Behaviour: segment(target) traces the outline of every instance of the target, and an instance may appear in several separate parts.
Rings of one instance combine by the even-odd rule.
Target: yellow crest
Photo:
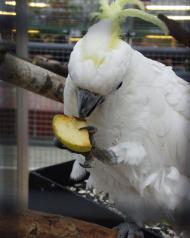
[[[112,38],[111,47],[114,47],[121,33],[121,23],[128,17],[136,17],[142,19],[142,20],[150,22],[156,25],[161,28],[162,31],[166,34],[168,33],[168,29],[164,22],[161,21],[158,17],[151,14],[146,13],[144,10],[144,4],[139,0],[116,0],[111,2],[110,4],[108,0],[101,0],[100,3],[100,12],[94,13],[93,12],[93,16],[97,17],[99,19],[109,19],[111,20],[113,25],[112,34]],[[126,4],[131,4],[136,6],[140,9],[125,9]]]

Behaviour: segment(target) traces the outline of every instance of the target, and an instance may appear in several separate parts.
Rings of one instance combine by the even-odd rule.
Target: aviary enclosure
[[[112,228],[124,221],[123,213],[117,209],[107,193],[98,193],[92,188],[86,190],[85,186],[88,173],[80,180],[75,181],[71,179],[70,175],[74,161],[70,152],[56,148],[53,142],[52,120],[54,115],[64,113],[63,96],[65,81],[68,74],[68,63],[71,52],[76,43],[81,39],[93,22],[89,15],[98,9],[98,1],[73,1],[60,0],[28,1],[22,0],[20,1],[1,1],[0,6],[0,99],[0,195],[1,202],[0,229],[1,237],[39,237],[50,237],[55,238],[66,237],[70,238],[75,237],[117,237],[117,230]],[[190,78],[190,51],[188,47],[189,41],[176,37],[176,32],[167,36],[161,33],[158,27],[135,18],[130,18],[123,24],[122,33],[122,38],[132,46],[148,58],[161,62],[168,66],[172,66],[178,76],[189,82]],[[170,16],[186,30],[185,39],[189,36],[190,28],[188,15],[190,8],[188,1],[173,1],[152,0],[143,2],[147,12],[157,15],[161,13]],[[164,224],[164,221],[143,226],[144,237],[182,237],[189,228],[188,211],[189,207],[185,207],[185,212],[180,220],[179,231],[174,231],[170,224]]]

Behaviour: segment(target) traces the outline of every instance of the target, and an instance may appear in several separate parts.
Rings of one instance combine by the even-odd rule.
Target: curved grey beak
[[[104,100],[105,99],[104,96],[103,96],[96,94],[84,89],[77,89],[77,94],[78,110],[79,116],[80,118],[84,118],[90,116],[90,115],[96,107],[97,105],[101,104]]]

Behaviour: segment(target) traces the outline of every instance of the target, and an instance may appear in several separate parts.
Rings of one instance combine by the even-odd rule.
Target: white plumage
[[[108,165],[96,159],[93,166],[90,170],[89,186],[93,186],[98,190],[108,192],[122,211],[132,215],[137,222],[143,222],[152,219],[155,214],[151,210],[159,211],[158,216],[170,216],[178,207],[183,198],[189,199],[189,176],[190,132],[190,88],[189,84],[177,76],[171,68],[145,57],[140,53],[130,47],[126,42],[119,40],[115,48],[109,48],[110,34],[112,25],[110,20],[102,20],[89,29],[87,35],[76,44],[70,58],[69,67],[69,72],[64,91],[64,108],[65,114],[78,116],[76,92],[77,88],[82,88],[106,96],[105,102],[98,106],[87,120],[88,124],[97,127],[99,132],[95,135],[97,147],[113,150],[117,157],[118,165]],[[76,179],[82,172],[83,168],[75,165],[71,175]],[[119,90],[115,89],[122,80],[123,83]]]

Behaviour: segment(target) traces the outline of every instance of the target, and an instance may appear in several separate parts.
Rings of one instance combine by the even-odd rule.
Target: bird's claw
[[[93,126],[86,126],[79,129],[80,130],[88,130],[89,134],[95,134],[97,132],[97,128]]]
[[[102,161],[103,163],[113,165],[117,164],[117,158],[114,152],[110,150],[102,150],[98,148],[95,146],[93,146],[92,150],[89,152],[84,153],[73,151],[69,149],[63,144],[55,137],[54,136],[53,142],[54,144],[57,148],[66,150],[72,153],[79,154],[83,155],[85,157],[85,161],[83,164],[79,164],[82,165],[80,166],[87,169],[92,167],[92,161],[93,161],[92,157],[94,157]]]
[[[82,164],[80,164],[80,166],[87,169],[92,167],[91,163],[93,159],[91,158],[94,157],[95,157],[105,163],[115,165],[113,164],[117,164],[117,158],[114,152],[110,150],[102,150],[96,147],[95,144],[94,134],[97,132],[97,128],[93,126],[88,126],[78,129],[81,130],[88,130],[91,144],[92,144],[92,149],[90,152],[84,153],[80,153],[73,151],[69,149],[56,138],[54,138],[54,145],[59,148],[62,149],[66,150],[70,152],[78,154],[82,154],[85,158],[85,162]]]
[[[161,232],[155,231],[152,230],[152,229],[141,227],[138,226],[135,222],[131,221],[129,222],[124,222],[120,224],[116,227],[114,228],[118,231],[117,236],[117,238],[146,238],[144,237],[150,238],[148,237],[155,238],[164,238]]]
[[[84,155],[85,156],[85,160],[83,164],[80,163],[80,166],[86,169],[92,168],[93,155],[92,151],[89,152]]]
[[[87,126],[86,126],[79,129],[80,130],[88,130],[90,142],[91,142],[92,148],[94,148],[96,143],[95,142],[94,134],[97,132],[97,128],[93,126],[89,126],[91,125]],[[92,165],[91,161],[92,163],[92,151],[84,155],[85,157],[85,161],[82,165],[80,162],[80,166],[86,169],[92,168],[91,163]]]
[[[101,161],[106,164],[115,165],[117,164],[117,157],[115,153],[111,150],[108,150],[100,149],[96,147],[95,146],[92,150],[92,152],[93,156],[100,160]]]
[[[144,238],[144,235],[142,231],[141,232],[141,228],[136,225],[136,223],[130,222],[126,222],[122,223],[114,229],[116,229],[118,231],[117,238]]]
[[[79,129],[80,130],[88,130],[89,136],[90,141],[92,146],[94,147],[96,143],[95,142],[94,134],[97,132],[97,128],[93,126],[86,126]]]
[[[92,168],[91,163],[90,165],[89,161],[85,161],[82,165],[82,163],[79,163],[81,167],[85,168],[86,169]]]

